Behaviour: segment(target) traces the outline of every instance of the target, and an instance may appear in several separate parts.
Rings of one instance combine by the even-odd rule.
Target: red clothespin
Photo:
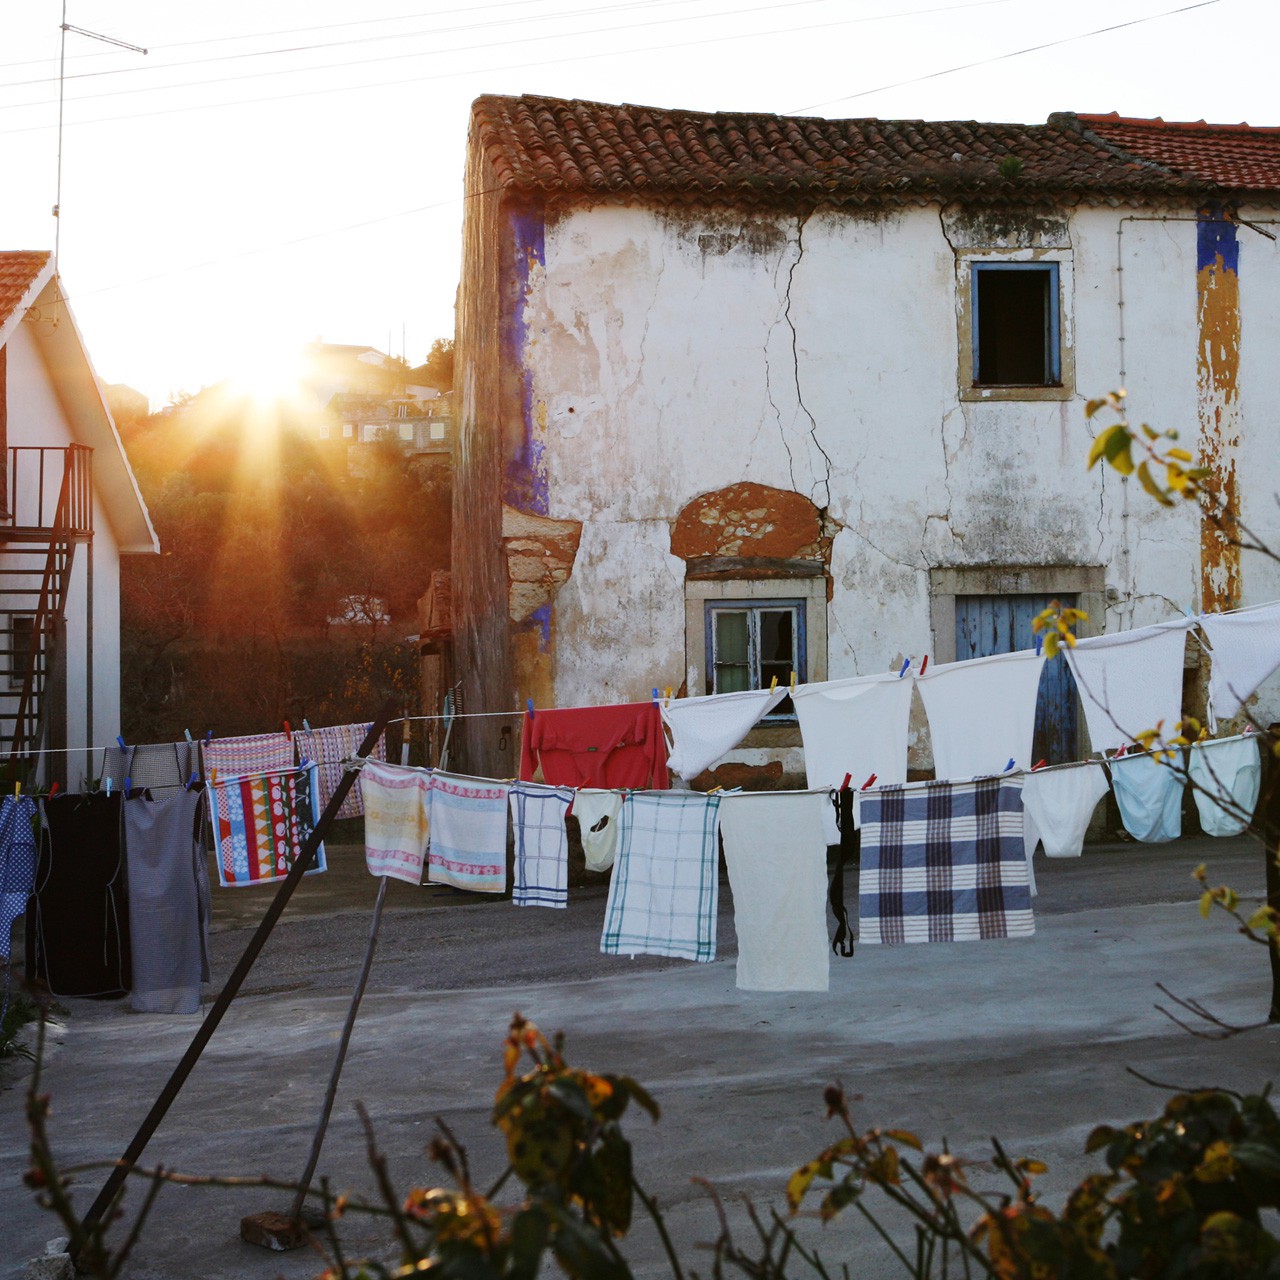
[[[872,773],[863,785],[861,790],[869,789],[875,782],[878,776],[876,773]]]
[[[291,742],[292,738],[292,734],[290,722],[284,719],[283,724],[284,732],[286,733],[287,739]]]
[[[844,776],[844,778],[839,788],[839,791],[843,792],[849,789],[851,782],[851,774],[847,772]]]
[[[60,783],[56,779],[51,785],[48,795],[49,798],[53,798],[59,790]]]
[[[565,818],[572,815],[576,799],[577,791],[575,788],[565,813]]]
[[[920,675],[923,676],[927,669],[929,657],[926,653],[922,660],[920,670]]]
[[[1046,760],[1042,758],[1032,766],[1032,771],[1038,770],[1046,766]]]

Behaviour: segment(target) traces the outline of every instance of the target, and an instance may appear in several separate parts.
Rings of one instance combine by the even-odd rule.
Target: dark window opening
[[[987,263],[972,265],[973,384],[983,386],[1048,386],[1060,383],[1059,354],[1058,277],[1057,264],[1021,264]]]
[[[789,686],[793,671],[799,683],[805,680],[805,639],[804,606],[801,601],[772,601],[759,603],[739,601],[717,601],[707,603],[708,694],[770,688],[775,679],[779,685]],[[789,695],[773,709],[767,719],[794,719],[794,707]]]

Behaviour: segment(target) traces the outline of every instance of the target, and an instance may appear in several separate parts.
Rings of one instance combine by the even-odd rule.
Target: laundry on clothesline
[[[507,885],[507,824],[509,784],[436,771],[432,775],[428,882],[476,892],[504,893]]]
[[[963,782],[926,782],[868,792],[860,797],[862,838],[859,898],[860,942],[883,944],[942,942],[1028,936],[1035,933],[1023,836],[1022,777],[1018,775]]]
[[[1184,766],[1179,752],[1169,759],[1158,759],[1156,753],[1139,751],[1109,760],[1112,787],[1124,827],[1135,840],[1147,843],[1161,843],[1178,839],[1181,834],[1183,789],[1185,784]]]
[[[1072,648],[1063,649],[1078,688],[1094,753],[1105,753],[1130,743],[1138,733],[1161,726],[1165,735],[1172,737],[1182,714],[1182,684],[1186,632],[1195,624],[1191,618],[1181,618],[1127,631],[1082,639]]]
[[[707,962],[715,959],[718,903],[718,833],[719,795],[690,792],[631,792],[626,795],[621,809],[618,853],[610,884],[600,951],[620,955],[651,954]]]
[[[615,863],[618,835],[618,821],[624,797],[622,792],[584,788],[576,791],[573,812],[578,821],[586,869],[602,873],[608,871]]]
[[[318,820],[316,765],[301,768],[288,768],[275,772],[223,777],[207,785],[215,850],[218,857],[219,879],[221,887],[239,887],[276,882],[286,877],[301,853]],[[327,870],[324,843],[320,843],[306,875],[320,874]]]
[[[1261,777],[1261,761],[1257,735],[1245,734],[1212,741],[1196,742],[1188,751],[1187,771],[1202,829],[1207,836],[1230,837],[1242,833],[1250,823],[1259,797]]]
[[[735,984],[739,989],[766,991],[826,991],[829,987],[830,951],[828,945],[826,912],[827,898],[825,811],[831,807],[829,791],[809,792],[759,792],[726,794],[719,809],[725,860],[732,894],[738,949]]]
[[[662,720],[672,738],[667,763],[669,771],[688,781],[710,768],[741,742],[752,727],[788,694],[787,687],[781,686],[771,690],[752,690],[678,699],[663,699],[659,705]]]
[[[131,985],[130,927],[126,877],[120,836],[122,793],[118,790],[109,795],[104,792],[55,796],[41,801],[46,831],[39,850],[35,889],[25,929],[27,978],[44,982],[54,996],[118,997],[127,993]]]
[[[283,732],[208,739],[200,744],[204,776],[210,779],[215,771],[224,776],[243,776],[291,769],[295,763],[294,747],[290,736]]]
[[[207,865],[200,829],[201,792],[180,789],[151,797],[140,792],[125,799],[122,816],[125,860],[128,880],[131,951],[131,1006],[136,1012],[190,1014],[200,1011],[202,982],[210,981],[208,938],[210,899]]]
[[[132,788],[167,790],[184,787],[196,770],[195,746],[190,741],[163,744],[113,745],[104,748],[100,775],[101,779],[112,778],[116,787],[123,787],[128,779]]]
[[[1280,668],[1280,602],[1273,602],[1253,608],[1222,614],[1203,614],[1198,620],[1212,647],[1209,683],[1210,727],[1216,732],[1218,718],[1229,719],[1238,714],[1244,703],[1262,683]]]
[[[384,876],[414,885],[421,885],[426,860],[430,828],[431,771],[369,759],[361,766],[364,820],[366,865],[370,873],[378,878]]]
[[[1029,772],[1025,775],[1023,786],[1025,852],[1031,858],[1038,843],[1043,845],[1046,856],[1056,858],[1081,856],[1088,826],[1098,802],[1108,793],[1109,785],[1103,766],[1097,762],[1085,762]]]
[[[935,666],[915,678],[928,718],[935,774],[938,781],[960,780],[1006,772],[1011,760],[1015,768],[1026,771],[1031,766],[1037,699],[1045,658],[1033,649],[964,660]]]
[[[318,805],[321,812],[326,808],[343,775],[343,763],[355,756],[372,727],[371,723],[328,726],[295,730],[293,736],[298,762],[308,761],[318,764]],[[336,816],[340,819],[360,816],[363,811],[362,796],[362,777],[357,775]],[[386,761],[385,733],[380,735],[368,758],[372,760]]]
[[[34,886],[37,860],[34,824],[37,816],[35,801],[28,795],[5,795],[0,801],[0,960],[8,961],[11,949],[12,927],[16,919],[24,915]],[[8,972],[6,968],[6,993],[8,988]]]
[[[573,789],[518,781],[511,788],[509,797],[514,843],[514,865],[512,899],[515,906],[567,907],[568,891],[568,845],[565,817],[574,798]]]
[[[652,701],[606,706],[538,710],[523,717],[519,780],[532,782],[539,768],[547,785],[615,789],[665,789],[668,785],[665,737],[658,705]]]

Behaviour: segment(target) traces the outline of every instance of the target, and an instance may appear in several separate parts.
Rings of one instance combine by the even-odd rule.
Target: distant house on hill
[[[1280,130],[1057,113],[1042,125],[818,118],[662,109],[535,97],[480,97],[472,108],[457,336],[458,440],[456,454],[452,617],[456,663],[468,712],[634,700],[667,685],[700,695],[784,670],[811,681],[896,670],[906,654],[941,661],[1030,645],[1033,614],[1053,597],[1086,609],[1097,631],[1280,597],[1280,567],[1248,557],[1192,509],[1165,511],[1113,474],[1088,473],[1084,400],[1124,384],[1137,419],[1176,428],[1212,469],[1215,490],[1274,546],[1280,543],[1280,464],[1269,414],[1280,398]],[[1041,742],[1060,759],[1084,748],[1069,676],[1053,663],[1055,686],[1041,686]],[[736,761],[800,774],[798,729],[782,720],[754,730]],[[500,772],[507,721],[498,716],[459,723],[466,769]],[[1280,716],[1280,683],[1270,683],[1256,711],[1264,721]],[[1198,679],[1188,654],[1188,710],[1196,708]]]
[[[0,749],[19,758],[18,778],[75,782],[97,768],[89,748],[113,742],[120,731],[120,556],[158,553],[160,548],[103,393],[70,310],[50,253],[0,251],[0,453],[4,466],[4,508],[0,526],[0,567],[5,575],[0,602]],[[41,747],[53,751],[39,771],[30,762]]]

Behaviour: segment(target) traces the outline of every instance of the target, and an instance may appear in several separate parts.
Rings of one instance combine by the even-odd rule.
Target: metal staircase
[[[65,746],[67,700],[65,670],[67,601],[77,545],[91,541],[93,534],[92,449],[74,444],[65,448],[13,447],[8,450],[7,514],[0,526],[0,736],[5,752],[3,777],[32,785],[39,751]],[[60,761],[52,772],[61,775]]]

